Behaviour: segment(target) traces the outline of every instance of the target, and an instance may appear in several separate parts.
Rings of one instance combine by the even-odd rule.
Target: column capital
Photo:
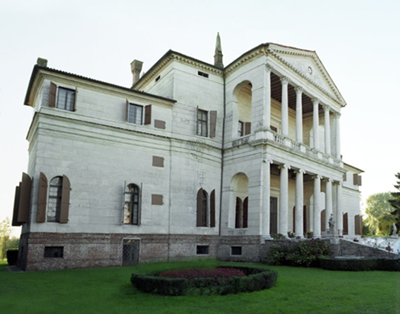
[[[289,170],[290,168],[291,170],[291,166],[287,164],[282,164],[278,166],[279,169],[286,168]]]
[[[323,176],[323,181],[328,182],[332,182],[330,183],[334,182],[332,178],[324,177]]]
[[[313,103],[314,104],[319,104],[319,99],[317,98],[313,98],[311,99]]]
[[[298,86],[296,87],[295,88],[296,94],[302,94],[304,90],[302,87]]]
[[[328,111],[332,108],[328,105],[322,105],[322,106],[325,111]]]
[[[322,176],[320,175],[314,175],[310,177],[313,177],[311,178],[315,180],[316,179],[322,179]]]
[[[267,73],[271,73],[272,72],[272,68],[270,64],[266,63],[268,64],[265,64],[265,70]]]
[[[297,173],[305,174],[307,172],[303,169],[299,168],[300,169],[294,169],[294,172]]]
[[[289,79],[286,77],[284,76],[280,78],[282,85],[287,85],[289,83]]]
[[[273,164],[273,161],[272,160],[264,159],[263,158],[263,163],[266,163]]]
[[[339,112],[334,112],[335,118],[339,119],[341,115],[341,113]]]

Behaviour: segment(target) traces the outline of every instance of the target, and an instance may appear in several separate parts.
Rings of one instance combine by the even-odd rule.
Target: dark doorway
[[[139,262],[140,243],[140,239],[124,239],[123,242],[123,250],[122,265],[124,266],[128,266],[137,265]]]
[[[278,232],[277,216],[278,212],[278,201],[276,197],[270,197],[270,235],[273,236],[277,234]]]

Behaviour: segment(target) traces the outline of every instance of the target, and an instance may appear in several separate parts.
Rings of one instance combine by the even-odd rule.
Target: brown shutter
[[[362,186],[362,178],[359,174],[358,176],[358,185],[361,186]]]
[[[197,105],[196,110],[196,121],[195,119],[196,123],[196,129],[195,134],[198,135],[200,134],[198,134],[199,126],[199,122],[198,113],[199,109]]]
[[[247,228],[248,226],[248,198],[247,196],[243,202],[243,228]]]
[[[19,186],[16,186],[14,202],[14,208],[13,213],[12,226],[19,226],[22,224],[18,223],[18,218],[19,202],[20,190],[21,184],[20,182]]]
[[[217,115],[217,111],[210,111],[210,138],[214,138],[216,135],[216,129]]]
[[[78,88],[76,88],[75,91],[74,98],[74,102],[73,111],[76,111],[77,97],[78,92]]]
[[[357,235],[361,235],[360,224],[360,215],[356,215],[354,218],[355,222],[355,234]]]
[[[358,185],[358,175],[357,174],[353,174],[353,183],[354,185]]]
[[[49,106],[51,107],[55,107],[56,105],[56,97],[57,85],[52,82],[50,82],[50,86],[49,101]]]
[[[251,122],[246,122],[245,125],[245,135],[247,135],[251,133]]]
[[[67,176],[63,175],[62,188],[61,206],[60,215],[60,223],[68,223],[69,210],[70,192],[70,182]]]
[[[214,189],[211,193],[210,198],[210,227],[215,227],[215,191]]]
[[[48,182],[46,177],[42,172],[40,173],[39,188],[38,202],[37,215],[37,222],[40,223],[46,222],[45,221],[46,214],[47,194]]]
[[[324,232],[326,231],[326,225],[325,221],[326,217],[326,210],[324,209],[321,213],[321,231]]]
[[[129,103],[127,99],[126,102],[126,121],[129,122]]]
[[[21,185],[20,189],[19,202],[19,206],[17,220],[18,223],[24,223],[28,222],[30,205],[31,191],[32,183],[32,179],[25,173],[23,173]]]
[[[344,213],[346,214],[343,214],[343,235],[348,235],[348,213]]]
[[[144,125],[147,125],[151,124],[151,119],[152,105],[149,105],[145,106],[145,114]]]
[[[200,188],[197,194],[197,199],[196,216],[196,225],[197,227],[202,226],[202,206],[203,190],[204,189]]]

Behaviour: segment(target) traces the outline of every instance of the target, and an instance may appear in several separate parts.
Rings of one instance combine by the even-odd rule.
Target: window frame
[[[59,86],[52,82],[50,82],[49,102],[49,106],[55,108],[66,111],[68,111],[72,112],[76,111],[77,92],[77,88],[74,89],[69,87]],[[64,103],[61,107],[61,98],[60,98],[62,94],[60,91],[62,91],[66,93],[65,99],[63,101]]]
[[[135,104],[133,103],[129,103],[128,109],[127,122],[134,124],[141,125],[143,125],[143,114],[144,110],[142,109],[145,108],[141,105]],[[140,107],[140,123],[137,122],[137,111]],[[135,121],[131,121],[131,114],[132,110],[134,111],[133,116],[134,114],[133,119]]]
[[[238,137],[242,137],[243,136],[244,126],[244,122],[243,122],[239,120],[238,123]]]
[[[200,109],[198,109],[197,112],[197,128],[196,133],[198,136],[207,137],[208,137],[208,111]],[[204,118],[205,116],[205,120]]]
[[[123,225],[140,225],[141,219],[141,188],[137,184],[131,183],[125,186],[124,196],[123,217]],[[136,200],[134,199],[136,195]],[[129,198],[127,201],[127,196]]]
[[[70,191],[70,182],[67,176],[63,175],[64,176],[56,176],[51,179],[49,185],[47,202],[46,219],[47,222],[66,223],[68,223],[69,219],[69,213]],[[52,204],[51,199],[59,199],[58,203],[56,203],[56,206],[54,219],[49,220],[49,213],[50,207]],[[60,178],[61,184],[57,186],[51,183],[55,178]],[[51,195],[51,188],[58,187],[57,192],[57,196]],[[46,207],[40,206],[38,206],[38,211],[43,211]],[[41,194],[45,192],[44,185],[41,189]],[[39,199],[42,199],[46,196],[39,195]],[[38,213],[38,218],[40,215],[44,215],[44,213]],[[41,173],[41,177],[43,176],[45,179],[45,175]],[[37,202],[43,202],[40,200]]]

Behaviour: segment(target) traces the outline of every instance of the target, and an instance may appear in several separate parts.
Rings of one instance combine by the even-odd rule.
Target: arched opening
[[[208,205],[208,195],[206,191],[201,188],[200,188],[197,194],[197,205],[196,226],[199,227],[207,227],[207,222],[208,218],[207,216],[208,208],[207,203]]]
[[[237,137],[245,136],[251,133],[252,111],[252,83],[248,81],[244,81],[236,86],[233,95],[235,99],[236,97],[238,115],[237,128]]]
[[[128,224],[139,225],[140,217],[140,191],[138,186],[134,184],[128,184],[125,190],[124,216],[124,224]]]
[[[232,179],[231,184],[233,195],[235,202],[234,201],[235,207],[235,228],[248,228],[248,180],[247,176],[243,173],[237,173]]]

